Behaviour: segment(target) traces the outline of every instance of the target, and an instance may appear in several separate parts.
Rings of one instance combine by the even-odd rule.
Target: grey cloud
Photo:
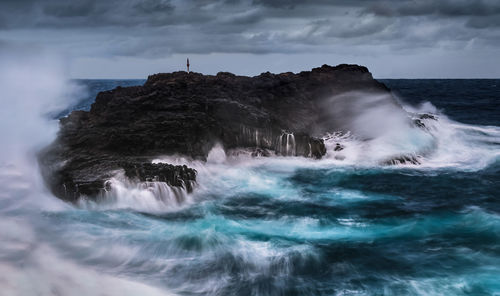
[[[473,17],[469,19],[466,23],[466,26],[472,28],[476,29],[495,28],[499,28],[500,26],[500,16],[494,15],[496,16],[480,17]]]
[[[173,11],[174,10],[174,6],[168,1],[162,0],[164,1],[150,0],[146,0],[135,4],[132,6],[140,12],[145,13],[156,13],[160,12],[165,13],[169,13]]]
[[[371,0],[310,0],[306,1],[300,0],[254,0],[251,2],[255,5],[265,6],[282,9],[296,9],[302,8],[306,6],[340,7],[344,6],[355,7],[359,7],[374,2]]]
[[[35,1],[23,0],[18,2],[10,1],[0,3],[0,18],[6,19],[10,28],[25,28],[42,27],[57,28],[80,27],[95,27],[118,26],[130,27],[142,25],[149,25],[154,26],[172,24],[175,20],[169,20],[165,17],[172,13],[175,7],[167,0],[131,0],[127,1],[113,0],[102,1],[94,0],[79,0],[75,1],[55,0]]]
[[[500,15],[500,2],[496,0],[443,0],[439,1],[425,0],[416,1],[410,0],[402,0],[400,1],[384,1],[375,3],[364,9],[364,13],[371,13],[382,16],[414,16],[437,15],[449,17],[474,16]]]
[[[95,11],[96,7],[95,3],[92,1],[82,1],[80,2],[53,3],[50,3],[43,7],[43,11],[46,15],[51,16],[63,18],[74,17],[82,17],[91,15]]]
[[[64,0],[3,0],[0,4],[0,38],[14,36],[16,31],[22,31],[25,37],[48,43],[56,43],[77,55],[160,57],[178,53],[295,53],[328,52],[342,48],[353,48],[367,46],[377,46],[394,50],[415,50],[443,46],[466,47],[474,40],[474,44],[485,46],[497,46],[493,42],[500,34],[500,2],[496,0],[434,0],[391,0],[374,2],[370,0],[312,0],[308,1],[260,0],[126,0],[77,0],[69,2]]]

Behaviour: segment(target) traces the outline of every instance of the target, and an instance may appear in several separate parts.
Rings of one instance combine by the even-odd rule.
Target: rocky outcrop
[[[414,114],[413,122],[415,125],[416,126],[423,129],[427,129],[427,127],[424,122],[426,120],[431,120],[438,121],[437,116],[431,114],[423,113],[421,114]]]
[[[57,196],[72,201],[83,195],[91,196],[104,187],[104,181],[117,170],[124,170],[129,177],[145,180],[150,179],[162,180],[173,186],[185,186],[195,179],[195,171],[186,167],[166,166],[158,167],[150,164],[152,157],[177,153],[204,160],[215,143],[220,143],[227,149],[243,147],[256,149],[255,155],[266,156],[262,151],[274,151],[277,155],[321,158],[327,152],[320,135],[326,130],[332,131],[338,128],[334,121],[323,120],[330,115],[325,111],[324,99],[337,95],[351,92],[388,93],[388,88],[376,81],[365,67],[354,65],[340,65],[335,67],[325,66],[296,74],[290,73],[272,74],[268,72],[254,77],[239,76],[224,72],[213,75],[179,72],[150,75],[143,86],[120,88],[99,93],[89,112],[75,111],[61,121],[61,128],[57,141],[41,153],[40,160],[46,179]]]
[[[100,195],[105,191],[109,191],[107,180],[120,173],[132,180],[138,182],[164,182],[170,186],[183,187],[189,194],[193,189],[193,184],[196,180],[196,170],[189,168],[185,165],[181,166],[160,163],[156,164],[151,163],[151,159],[147,157],[121,157],[109,155],[89,154],[74,155],[70,152],[65,150],[61,144],[54,144],[47,150],[41,152],[39,159],[42,175],[54,194],[63,199],[71,202],[75,202],[82,196],[94,198]]]

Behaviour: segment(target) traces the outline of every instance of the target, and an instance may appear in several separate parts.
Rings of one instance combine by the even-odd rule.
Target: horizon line
[[[500,77],[433,77],[429,78],[417,77],[373,77],[374,79],[379,80],[397,79],[402,80],[499,80]],[[84,78],[80,77],[76,78],[73,77],[69,80],[147,80],[148,77],[138,78]],[[240,75],[234,74],[240,76],[254,77],[259,75],[250,76],[244,75]],[[170,72],[159,72],[154,74],[166,73],[172,73]],[[210,75],[214,76],[217,74],[207,74],[199,73],[205,75]],[[282,74],[280,73],[272,73],[275,74]]]

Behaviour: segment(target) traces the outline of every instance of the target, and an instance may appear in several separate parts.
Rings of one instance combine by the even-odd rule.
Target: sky
[[[334,65],[344,63],[366,65],[376,78],[500,78],[500,0],[303,0],[96,0],[0,0],[0,48],[56,53],[65,59],[71,78],[145,78],[150,74],[183,70],[189,56],[192,71],[208,74],[227,71],[242,75],[257,75],[263,72],[298,72],[325,64]]]

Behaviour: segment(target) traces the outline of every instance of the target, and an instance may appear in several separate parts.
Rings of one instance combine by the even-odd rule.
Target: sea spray
[[[64,203],[50,194],[42,181],[36,159],[36,153],[55,139],[59,123],[51,117],[73,104],[73,98],[82,97],[83,88],[67,79],[63,64],[57,56],[44,53],[42,49],[37,49],[37,54],[25,47],[0,49],[0,88],[2,92],[0,96],[0,119],[2,144],[0,150],[0,252],[0,270],[2,286],[2,295],[93,295],[103,294],[110,295],[165,295],[170,293],[123,277],[101,272],[74,259],[79,258],[79,254],[71,254],[70,248],[66,248],[68,237],[55,230],[58,222],[48,218],[62,214],[78,215],[74,207]],[[85,244],[82,240],[75,244]]]
[[[450,295],[493,294],[498,292],[499,259],[495,254],[499,239],[498,201],[497,197],[499,166],[495,155],[498,151],[498,127],[463,125],[438,115],[438,121],[423,120],[428,130],[415,129],[409,124],[400,128],[410,135],[379,133],[369,139],[352,132],[337,133],[329,139],[327,157],[317,160],[300,157],[253,157],[246,150],[226,151],[219,145],[210,150],[208,162],[175,155],[160,157],[153,161],[187,165],[196,169],[198,186],[191,196],[193,203],[170,212],[161,207],[153,213],[132,207],[125,210],[68,212],[49,216],[57,227],[54,231],[66,240],[59,242],[70,255],[79,257],[81,262],[118,275],[127,274],[149,281],[160,287],[184,294],[209,295],[418,295],[425,293]],[[431,147],[433,153],[426,154],[421,165],[381,166],[380,162],[388,155],[401,152],[399,144],[405,149]],[[439,151],[446,151],[452,143],[473,156],[465,161],[451,163],[439,156]],[[417,139],[422,134],[431,137],[433,144],[419,143],[399,143],[390,139]],[[441,133],[449,131],[455,136],[442,138],[442,144],[438,142]],[[412,115],[404,112],[404,124],[411,123]],[[334,151],[339,142],[343,148]],[[367,151],[379,152],[370,156]]]
[[[250,153],[234,153],[214,146],[207,162],[179,156],[165,156],[154,161],[188,165],[198,170],[198,186],[182,207],[176,207],[177,199],[168,193],[163,184],[118,179],[112,184],[128,198],[125,206],[98,204],[93,209],[75,208],[43,193],[34,185],[32,177],[15,159],[25,159],[4,154],[0,180],[2,185],[0,219],[0,269],[4,294],[25,295],[168,295],[172,290],[184,295],[420,295],[494,295],[500,292],[498,247],[500,228],[498,197],[500,166],[498,162],[499,127],[458,123],[433,110],[439,116],[438,121],[423,121],[433,137],[432,153],[426,154],[422,165],[381,166],[378,162],[404,144],[405,149],[416,145],[391,141],[379,141],[381,153],[370,156],[367,151],[376,151],[375,142],[354,133],[337,134],[330,139],[327,157],[321,160],[281,156],[253,158]],[[420,137],[410,134],[417,130],[405,127],[410,139]],[[391,139],[383,133],[372,138]],[[407,139],[406,136],[397,135],[392,139]],[[339,142],[344,149],[334,151]],[[31,168],[31,157],[24,162]],[[417,143],[418,151],[426,143]],[[154,196],[164,196],[164,203]],[[37,139],[37,134],[27,138]]]
[[[218,164],[224,163],[226,160],[226,154],[224,149],[220,143],[217,143],[209,152],[207,158],[207,163]]]
[[[192,200],[185,186],[172,186],[165,182],[153,181],[142,182],[135,180],[131,180],[124,176],[123,172],[117,172],[114,177],[106,182],[100,194],[96,197],[83,197],[79,199],[78,204],[79,207],[91,210],[130,209],[145,212],[155,213],[178,210],[179,208],[191,204]],[[190,188],[194,187],[192,183]]]

